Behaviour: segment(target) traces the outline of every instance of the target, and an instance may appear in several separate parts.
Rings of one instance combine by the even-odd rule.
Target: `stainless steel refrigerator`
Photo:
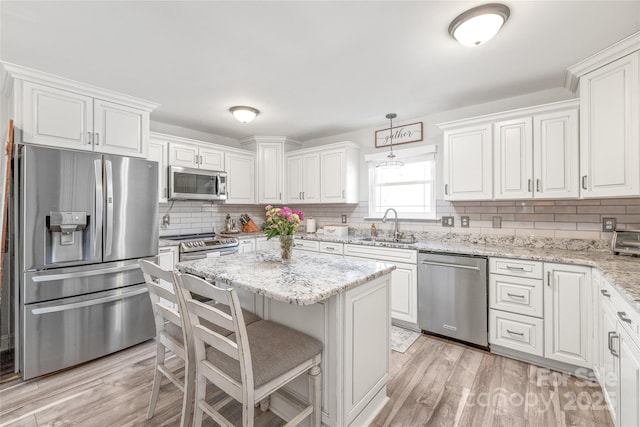
[[[16,176],[14,221],[16,278],[19,297],[17,316],[18,330],[17,361],[24,380],[88,361],[142,342],[154,336],[155,330],[149,297],[138,262],[140,258],[154,259],[158,251],[158,234],[157,163],[134,158],[21,145],[14,162]]]

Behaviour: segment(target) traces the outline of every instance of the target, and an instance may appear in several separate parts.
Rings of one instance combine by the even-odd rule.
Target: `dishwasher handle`
[[[480,268],[476,266],[461,265],[448,263],[439,262],[422,260],[420,264],[429,265],[448,267],[471,270],[480,271]]]

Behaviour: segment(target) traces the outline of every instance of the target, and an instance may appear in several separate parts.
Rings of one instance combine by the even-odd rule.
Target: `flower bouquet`
[[[293,236],[297,228],[304,219],[304,213],[299,210],[293,210],[286,206],[279,208],[268,205],[265,208],[266,219],[263,226],[268,239],[276,236],[280,236],[280,243],[283,263],[289,262],[291,259],[293,243]]]

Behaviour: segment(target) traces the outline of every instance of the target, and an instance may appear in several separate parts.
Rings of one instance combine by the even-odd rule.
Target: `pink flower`
[[[272,209],[272,205],[267,205],[266,207],[265,205],[265,210],[268,211],[271,209]]]
[[[293,213],[297,214],[300,220],[300,221],[304,220],[304,213],[302,211],[298,210],[294,210]]]

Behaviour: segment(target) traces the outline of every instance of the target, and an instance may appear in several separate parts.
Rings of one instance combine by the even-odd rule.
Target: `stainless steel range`
[[[196,234],[173,236],[165,236],[164,239],[179,242],[179,260],[184,261],[207,258],[208,257],[231,255],[238,252],[239,243],[237,238],[231,237],[220,237],[213,233],[206,233],[204,234]]]

